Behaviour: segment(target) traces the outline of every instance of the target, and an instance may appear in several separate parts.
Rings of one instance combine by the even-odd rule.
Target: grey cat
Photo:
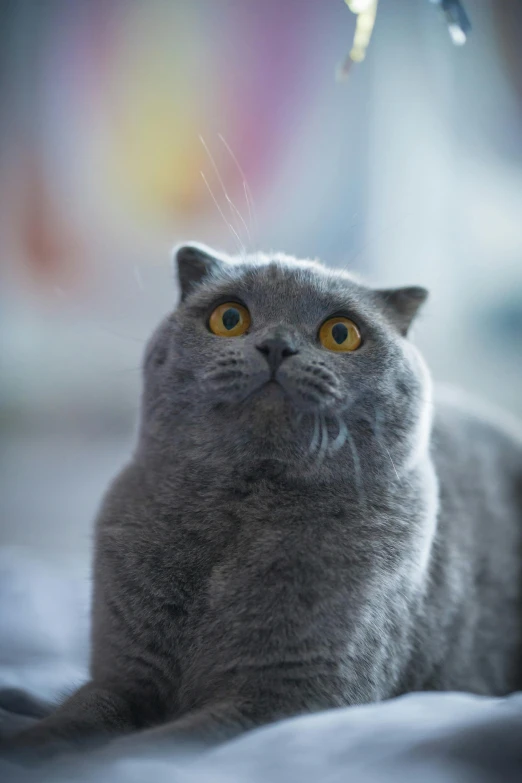
[[[377,701],[415,690],[461,690],[501,696],[522,687],[522,439],[470,411],[468,403],[432,402],[431,379],[419,352],[407,338],[408,328],[428,293],[423,289],[372,290],[345,273],[279,255],[229,259],[199,245],[185,245],[175,253],[181,292],[180,306],[160,324],[146,349],[141,421],[135,454],[107,492],[96,525],[90,681],[48,716],[4,744],[11,749],[53,752],[87,740],[98,741],[137,731],[149,739],[219,738],[294,714]]]

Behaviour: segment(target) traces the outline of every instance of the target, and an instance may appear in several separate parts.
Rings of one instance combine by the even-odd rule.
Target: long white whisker
[[[347,430],[346,425],[340,417],[336,415],[336,420],[338,424],[339,431],[336,437],[333,441],[330,447],[330,452],[334,453],[343,447],[347,439]]]
[[[231,211],[232,215],[236,214],[244,228],[247,234],[248,240],[251,241],[250,231],[243,217],[229,196],[225,185],[219,171],[216,163],[203,137],[200,134],[199,138],[202,144],[214,170],[217,178],[220,184],[225,198]]]
[[[319,440],[319,420],[318,415],[314,410],[314,428],[312,438],[309,447],[309,453],[313,454],[318,446]]]
[[[242,241],[239,235],[230,222],[226,218],[205,176],[203,170],[200,173],[205,184],[222,218],[231,231],[238,243],[240,253],[245,254],[246,250]]]
[[[217,135],[225,147],[236,166],[242,178],[245,197],[248,206],[250,223],[257,236],[258,233],[257,228],[257,221],[252,193],[246,177],[242,168],[236,156],[228,143],[222,134]]]
[[[362,474],[360,461],[355,443],[347,427],[346,432],[346,437],[350,447],[354,464],[355,476],[355,481],[359,498],[362,499],[362,503],[366,510],[367,505],[365,491],[361,479]]]
[[[400,481],[400,478],[390,453],[386,445],[383,442],[382,446],[383,445],[387,453],[389,458],[392,465],[398,481]]]
[[[400,482],[401,478],[398,472],[390,452],[385,442],[383,437],[381,437],[381,429],[380,422],[381,418],[380,411],[376,409],[375,418],[375,436],[380,445],[385,449],[398,481]],[[410,482],[406,479],[407,483],[411,486]]]
[[[328,430],[324,415],[320,414],[321,441],[316,461],[316,468],[319,469],[323,462],[327,452],[328,446]]]
[[[243,188],[247,205],[249,217],[249,222],[254,231],[253,216],[253,205],[250,198],[247,183],[243,179]],[[257,236],[257,230],[256,233]]]

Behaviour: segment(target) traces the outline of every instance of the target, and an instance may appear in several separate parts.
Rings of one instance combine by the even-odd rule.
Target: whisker
[[[254,230],[253,217],[253,205],[250,198],[247,183],[243,180],[243,187],[245,198],[247,205],[249,216],[249,221],[250,225]],[[256,229],[256,237],[258,233]]]
[[[386,445],[383,443],[384,448],[386,451],[392,465],[398,481],[400,481],[400,478],[390,453]]]
[[[303,419],[304,414],[300,411],[295,413],[295,425],[297,432],[301,426]]]
[[[398,481],[401,482],[401,478],[398,472],[394,462],[387,446],[384,440],[380,435],[381,431],[380,420],[381,422],[381,414],[380,410],[376,409],[375,416],[375,426],[374,433],[377,440],[381,446],[385,449]],[[410,482],[408,480],[407,483],[411,486]]]
[[[381,414],[380,410],[376,407],[375,411],[374,434],[378,441],[382,443],[380,422],[381,420]],[[371,427],[372,423],[368,416],[367,420]]]
[[[249,241],[251,242],[251,238],[249,229],[243,217],[238,209],[230,198],[216,163],[203,137],[200,134],[199,138],[211,163],[219,183],[220,183],[223,193],[231,211],[232,215],[236,214],[245,230]]]
[[[351,450],[355,473],[355,482],[358,494],[358,499],[362,499],[362,504],[366,512],[367,508],[367,500],[361,478],[362,474],[360,461],[355,442],[347,427],[346,430],[346,438]]]
[[[205,184],[221,216],[225,223],[231,231],[237,241],[239,247],[240,253],[245,254],[246,250],[242,241],[239,235],[236,231],[232,225],[226,218],[211,188],[205,176],[203,170],[200,173]]]
[[[314,428],[312,438],[308,450],[309,454],[313,454],[318,446],[319,440],[319,420],[318,415],[314,410]]]
[[[243,181],[243,187],[248,208],[250,224],[258,238],[258,228],[257,219],[254,202],[251,189],[243,170],[236,156],[228,143],[222,134],[217,135],[225,147],[237,168]]]
[[[347,438],[347,430],[346,425],[340,416],[336,415],[336,419],[339,429],[339,431],[336,437],[332,442],[330,449],[330,453],[335,453],[343,447],[346,442]]]
[[[320,418],[321,440],[319,449],[315,463],[315,466],[317,470],[321,467],[327,452],[328,444],[328,430],[324,415],[325,414],[320,414]]]

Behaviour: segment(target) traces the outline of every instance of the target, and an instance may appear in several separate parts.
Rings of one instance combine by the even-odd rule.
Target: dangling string
[[[346,79],[353,64],[358,63],[364,60],[374,27],[378,4],[378,0],[345,0],[346,6],[357,16],[354,36],[351,50],[342,63],[338,66],[337,73],[338,80],[342,80]]]
[[[347,78],[353,64],[363,61],[372,35],[377,12],[378,0],[344,0],[349,10],[357,16],[354,36],[351,50],[342,63],[338,66],[337,73],[338,80],[343,80]],[[471,27],[469,19],[462,5],[460,0],[429,0],[434,4],[440,7],[445,19],[452,40],[455,45],[461,45],[465,43]]]
[[[457,46],[461,46],[466,42],[471,26],[469,19],[462,5],[459,0],[431,0],[431,2],[439,6],[445,19],[452,42]]]

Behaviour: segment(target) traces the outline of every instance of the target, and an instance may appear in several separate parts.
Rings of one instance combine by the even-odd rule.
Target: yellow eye
[[[223,337],[236,337],[245,333],[251,325],[251,319],[248,310],[242,305],[238,303],[229,302],[220,305],[214,310],[209,319],[209,329],[216,335]]]
[[[319,331],[319,338],[323,346],[329,350],[343,352],[349,352],[357,350],[361,344],[361,336],[358,328],[354,322],[347,318],[341,317],[333,317],[324,322]]]

